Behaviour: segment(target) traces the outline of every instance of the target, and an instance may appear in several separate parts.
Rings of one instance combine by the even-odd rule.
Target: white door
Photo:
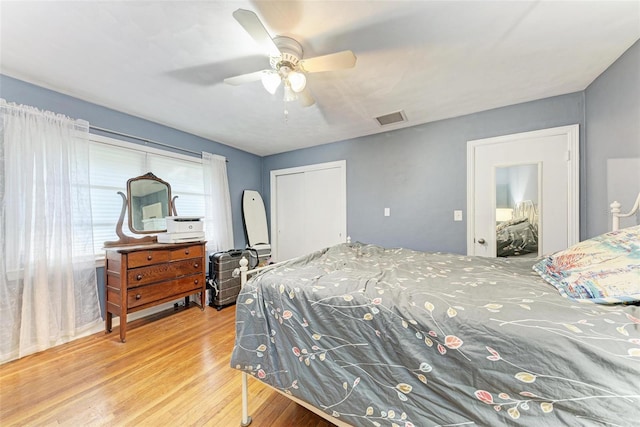
[[[305,199],[306,203],[305,211],[307,215],[306,222],[307,227],[306,236],[306,246],[303,253],[311,252],[321,248],[331,246],[345,241],[346,219],[346,204],[343,198],[344,191],[342,170],[338,167],[328,168],[305,172],[306,195]]]
[[[346,241],[346,161],[334,162],[273,171],[271,173],[271,219],[272,253],[275,261],[282,261]]]
[[[468,234],[467,251],[469,255],[496,256],[496,233],[497,217],[500,213],[500,179],[501,172],[519,167],[535,171],[527,175],[532,182],[529,188],[535,188],[534,193],[525,197],[534,204],[538,217],[538,255],[549,254],[565,248],[577,242],[579,238],[578,181],[579,174],[578,125],[573,125],[468,142]],[[522,202],[522,194],[526,192],[527,183],[520,177],[517,187],[515,202]]]
[[[276,215],[272,217],[272,256],[275,261],[290,259],[298,255],[301,244],[306,246],[306,241],[299,236],[305,236],[306,223],[304,219],[306,210],[306,201],[304,196],[306,189],[304,172],[278,175],[276,179],[276,193],[272,193],[272,206],[275,202],[276,210]]]

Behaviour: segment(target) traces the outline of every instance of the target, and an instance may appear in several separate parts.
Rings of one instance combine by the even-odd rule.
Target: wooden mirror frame
[[[161,230],[145,231],[136,230],[132,225],[131,192],[131,183],[141,180],[152,180],[157,181],[162,184],[166,185],[168,194],[167,195],[169,215],[177,216],[174,202],[177,196],[171,198],[171,187],[169,183],[155,176],[152,172],[136,177],[132,178],[127,181],[127,196],[122,192],[117,192],[122,198],[122,206],[119,219],[116,225],[116,233],[119,239],[115,241],[108,241],[104,243],[104,247],[110,247],[127,245],[148,244],[157,243],[157,237],[155,233],[166,231],[166,229]],[[127,235],[123,231],[123,226],[125,214],[128,208],[129,211],[128,220],[131,233],[140,234],[155,234],[139,238]]]
[[[144,206],[134,206],[136,194],[134,194],[134,184],[144,181],[150,181],[155,182],[166,188],[167,195],[166,202],[166,215],[172,215],[172,207],[171,188],[170,184],[154,175],[154,174],[150,172],[144,175],[129,179],[127,182],[128,208],[128,226],[130,231],[135,234],[152,234],[166,231],[166,224],[164,227],[151,230],[147,230],[141,229],[135,225],[136,221],[134,217],[138,212],[144,219]],[[163,199],[161,203],[165,203]]]

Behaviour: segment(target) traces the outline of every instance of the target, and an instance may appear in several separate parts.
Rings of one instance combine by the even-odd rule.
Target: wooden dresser
[[[184,297],[187,305],[190,295],[200,293],[200,307],[204,311],[206,286],[205,273],[205,242],[194,243],[158,244],[114,247],[106,248],[105,274],[106,294],[106,316],[105,327],[107,333],[111,332],[113,315],[120,316],[120,340],[126,342],[127,314]]]

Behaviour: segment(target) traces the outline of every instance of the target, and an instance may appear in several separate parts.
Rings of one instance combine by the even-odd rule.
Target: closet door
[[[276,194],[272,193],[272,202],[276,207],[276,216],[273,222],[271,236],[273,237],[272,248],[273,258],[277,261],[285,260],[297,256],[306,249],[306,241],[305,237],[307,212],[305,174],[299,173],[283,174],[276,177]]]
[[[343,196],[344,192],[342,186],[342,171],[336,167],[305,172],[305,198],[307,215],[306,220],[306,243],[305,252],[310,252],[325,247],[331,246],[346,240],[344,235],[346,214]]]
[[[341,161],[280,170],[271,172],[271,219],[272,253],[275,261],[282,261],[346,241],[346,162]]]

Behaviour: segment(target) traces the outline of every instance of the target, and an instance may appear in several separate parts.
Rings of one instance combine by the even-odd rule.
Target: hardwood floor
[[[117,327],[109,334],[100,333],[11,362],[0,365],[0,426],[64,425],[69,426],[101,425],[118,426],[240,426],[241,417],[240,372],[229,367],[234,338],[235,306],[218,311],[207,306],[203,313],[197,306],[177,311],[170,310],[128,323],[127,343],[120,343]],[[330,423],[255,380],[249,378],[249,413],[253,419],[252,427],[285,426],[330,427]]]

